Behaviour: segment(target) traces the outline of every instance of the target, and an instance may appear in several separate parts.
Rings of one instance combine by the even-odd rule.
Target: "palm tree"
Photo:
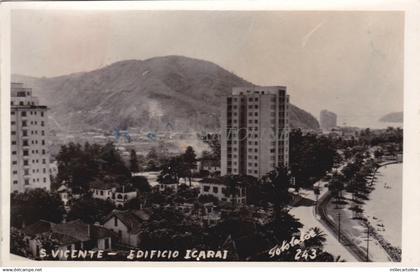
[[[304,244],[306,248],[313,247],[321,249],[323,248],[323,245],[326,241],[326,235],[322,230],[317,227],[312,228],[311,229],[315,234],[316,235],[312,238],[308,240],[306,240]]]

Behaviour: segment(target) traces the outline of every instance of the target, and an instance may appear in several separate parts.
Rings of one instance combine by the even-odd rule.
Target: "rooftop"
[[[135,234],[141,231],[142,227],[142,224],[150,219],[150,214],[144,210],[114,210],[105,218],[104,222],[108,221],[109,220],[115,216],[116,217],[127,227],[129,232]]]
[[[230,178],[233,178],[237,180],[238,185],[242,185],[256,179],[254,177],[245,175],[237,176],[230,176],[226,175],[226,176],[217,177],[213,178],[205,178],[199,181],[199,183],[217,184],[221,184],[225,185],[229,184],[230,180]]]
[[[107,237],[112,237],[114,236],[113,232],[105,228],[98,226],[84,223],[79,219],[65,223],[56,224],[48,221],[40,220],[30,225],[23,229],[24,233],[31,236],[39,235],[50,240],[56,240],[57,243],[62,244],[67,244],[76,242],[83,241],[95,240]]]

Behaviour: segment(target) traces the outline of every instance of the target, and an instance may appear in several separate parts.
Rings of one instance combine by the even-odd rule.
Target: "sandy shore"
[[[366,215],[370,222],[375,228],[378,234],[382,235],[384,239],[394,246],[401,248],[402,218],[402,163],[397,164],[392,164],[381,167],[379,169],[376,176],[377,178],[374,191],[370,192],[370,200],[366,202],[365,207]]]

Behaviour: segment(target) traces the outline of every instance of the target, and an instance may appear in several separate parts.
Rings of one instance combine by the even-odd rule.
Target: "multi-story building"
[[[37,97],[32,96],[32,89],[24,87],[23,83],[12,83],[11,86],[11,184],[11,192],[23,192],[29,189],[40,188],[50,191],[49,164],[49,153],[47,143],[48,138],[47,115],[47,107],[40,105]]]
[[[271,87],[237,87],[232,89],[232,94],[225,99],[222,103],[221,134],[221,174],[242,175],[251,175],[259,178],[272,170],[276,167],[284,166],[288,167],[289,157],[289,97],[286,92],[286,87],[280,86],[275,86]]]
[[[235,189],[235,193],[229,191],[234,189],[229,187],[229,181],[224,177],[219,177],[217,178],[205,178],[199,181],[199,196],[206,195],[211,195],[215,197],[220,201],[232,203],[234,200],[237,205],[246,205],[246,188],[243,184],[238,182]]]
[[[321,129],[325,131],[329,131],[337,126],[337,115],[334,113],[326,110],[322,110],[320,113],[320,125]]]

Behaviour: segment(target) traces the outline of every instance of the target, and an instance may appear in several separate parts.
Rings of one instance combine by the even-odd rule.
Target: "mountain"
[[[391,112],[393,113],[389,113],[380,118],[379,121],[384,122],[401,123],[403,122],[403,112]]]
[[[211,62],[179,56],[166,56],[142,60],[128,60],[117,62],[103,68],[91,71],[49,78],[38,78],[19,75],[12,75],[12,81],[22,82],[33,89],[34,95],[38,96],[41,103],[49,106],[52,122],[60,129],[72,129],[81,130],[95,128],[108,129],[132,127],[141,127],[147,129],[164,129],[170,127],[178,131],[189,130],[213,130],[219,127],[220,102],[223,96],[228,95],[234,86],[253,86],[253,84]],[[296,128],[306,128],[317,129],[319,125],[316,119],[311,115],[298,107],[291,105],[290,110],[291,127]]]

